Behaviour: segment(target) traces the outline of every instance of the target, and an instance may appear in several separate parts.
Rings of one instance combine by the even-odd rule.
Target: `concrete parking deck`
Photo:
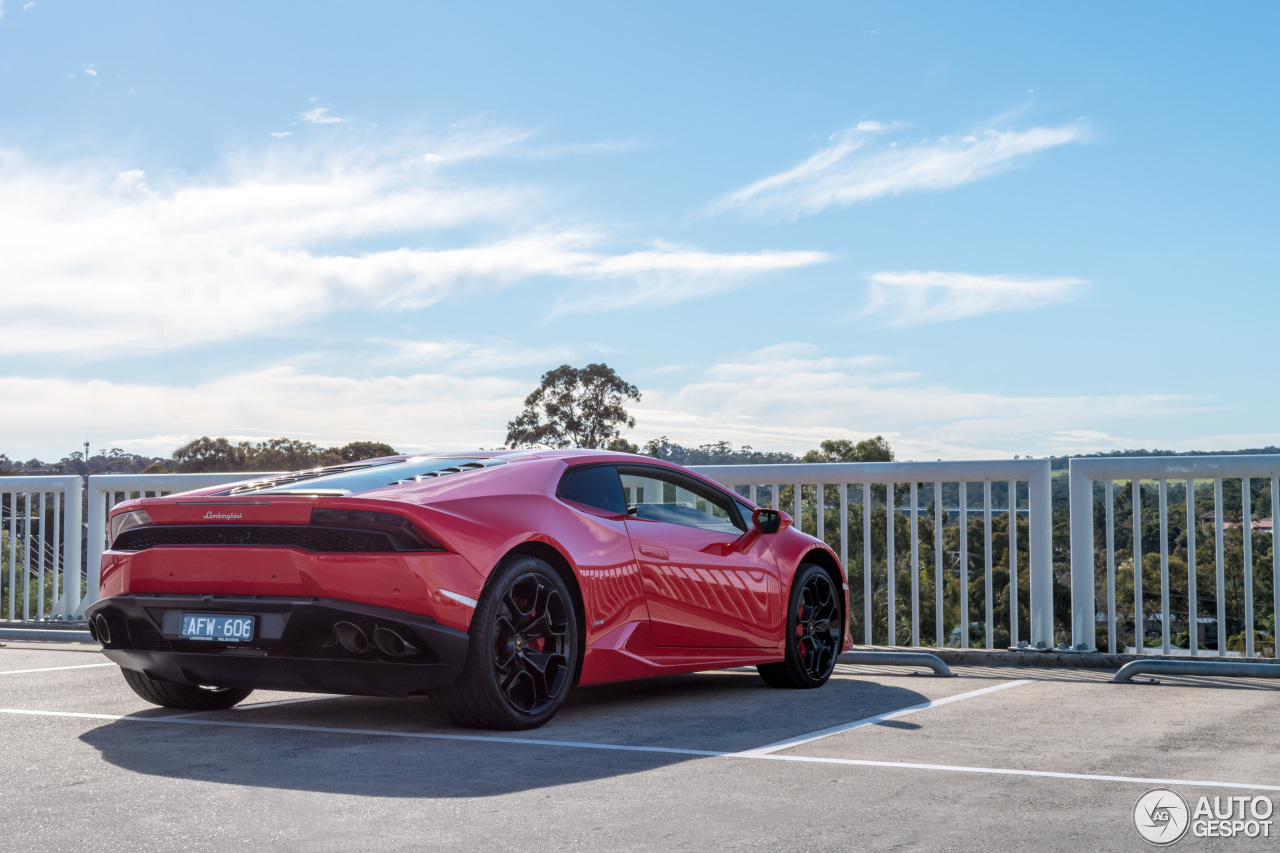
[[[1146,789],[1165,784],[1185,796],[1280,795],[1280,773],[1273,755],[1278,682],[1184,677],[1123,685],[1108,683],[1111,671],[957,666],[950,680],[893,668],[841,667],[828,686],[816,691],[769,690],[752,671],[729,671],[578,690],[553,722],[531,733],[487,733],[454,728],[426,699],[392,700],[259,692],[231,711],[190,714],[155,708],[134,697],[115,669],[87,646],[11,645],[0,650],[0,745],[7,760],[0,811],[0,848],[16,850],[650,850],[864,850],[1144,850],[1132,823],[1133,804]],[[1253,850],[1268,840],[1188,838],[1179,848]]]

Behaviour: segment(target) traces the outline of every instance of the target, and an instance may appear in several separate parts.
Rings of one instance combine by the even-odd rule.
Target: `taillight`
[[[444,550],[442,545],[408,519],[397,514],[360,510],[316,508],[312,511],[311,524],[316,525],[380,531],[387,533],[397,539],[411,550]]]
[[[110,522],[110,538],[113,544],[120,534],[133,528],[152,525],[154,522],[145,510],[134,510],[115,515]]]

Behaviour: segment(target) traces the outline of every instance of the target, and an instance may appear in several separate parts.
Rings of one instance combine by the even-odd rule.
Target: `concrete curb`
[[[950,666],[966,666],[1118,669],[1128,663],[1135,661],[1171,660],[1200,661],[1211,664],[1257,662],[1258,659],[1231,658],[1224,660],[1216,658],[1199,658],[1165,657],[1161,655],[1111,654],[1102,652],[1084,653],[1051,650],[1042,652],[975,649],[935,648],[927,647],[915,648],[899,647],[902,652],[926,652],[936,656]],[[897,651],[898,649],[879,647],[855,646],[853,651]]]

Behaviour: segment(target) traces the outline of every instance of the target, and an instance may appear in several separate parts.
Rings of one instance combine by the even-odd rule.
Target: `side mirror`
[[[777,510],[760,508],[753,511],[752,516],[752,527],[762,534],[774,534],[791,525],[792,519],[787,513]]]

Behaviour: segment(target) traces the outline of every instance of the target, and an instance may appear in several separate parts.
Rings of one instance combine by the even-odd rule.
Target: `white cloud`
[[[330,115],[328,107],[315,107],[299,115],[299,118],[303,121],[314,124],[334,124],[349,121],[349,118]]]
[[[508,341],[480,343],[457,340],[425,341],[411,340],[376,340],[371,342],[387,347],[392,352],[371,359],[373,364],[403,368],[422,368],[427,366],[454,374],[472,374],[521,367],[548,368],[560,363],[566,363],[578,356],[582,348],[578,346],[560,345],[537,347],[522,346]]]
[[[827,253],[807,251],[765,251],[752,253],[718,254],[671,246],[661,246],[653,250],[608,257],[586,273],[594,280],[571,288],[557,296],[551,315],[595,312],[635,307],[654,308],[713,295],[742,286],[750,279],[766,273],[823,263],[832,259]]]
[[[22,8],[24,12],[28,11],[36,6],[36,2],[26,2]]]
[[[83,69],[83,74],[94,77],[98,76],[98,72],[94,64],[90,64]]]
[[[293,131],[285,131],[281,132],[271,132],[271,136],[274,138],[281,139],[286,138],[293,135]]]
[[[73,447],[84,440],[86,427],[94,447],[119,447],[132,452],[166,456],[178,446],[200,435],[223,435],[255,440],[275,436],[304,438],[326,446],[361,439],[383,440],[404,451],[421,451],[498,446],[505,440],[505,423],[519,411],[528,383],[489,376],[460,376],[431,373],[350,378],[303,372],[279,366],[258,371],[225,376],[190,387],[96,380],[0,378],[0,395],[25,401],[23,407],[0,407],[0,429],[12,454],[16,447]],[[30,412],[59,412],[57,420],[36,426]]]
[[[874,139],[892,127],[866,120],[855,127],[833,135],[828,145],[795,167],[755,182],[713,201],[706,211],[710,215],[735,209],[751,215],[774,213],[793,217],[817,212],[832,206],[844,206],[911,191],[949,189],[987,177],[1017,165],[1036,152],[1087,139],[1086,125],[1078,122],[1057,127],[1036,127],[1021,131],[989,128],[979,132],[922,140],[914,144],[877,147]]]
[[[857,317],[878,316],[888,325],[898,327],[957,320],[991,313],[1028,310],[1075,298],[1087,281],[1074,278],[1037,278],[1002,276],[982,276],[951,272],[925,271],[871,272],[868,304]]]
[[[859,439],[882,434],[891,441],[901,459],[1007,458],[1015,454],[1041,455],[1078,447],[1077,437],[1092,429],[1094,442],[1101,443],[1099,425],[1118,423],[1167,434],[1169,416],[1209,410],[1208,400],[1160,394],[1051,396],[1035,395],[1018,396],[961,390],[939,385],[918,374],[891,371],[891,359],[879,357],[832,358],[813,345],[792,343],[762,349],[710,367],[698,380],[671,391],[644,389],[644,399],[636,408],[638,439],[663,435],[688,446],[722,439],[763,449],[801,451],[815,447],[824,439],[844,437]],[[1106,449],[1131,445],[1116,439]]]
[[[57,168],[34,164],[17,152],[0,150],[0,249],[6,281],[21,285],[6,288],[6,333],[0,336],[0,353],[123,353],[158,350],[273,331],[343,310],[419,309],[451,296],[476,298],[535,276],[618,283],[632,294],[652,286],[656,305],[696,295],[685,286],[730,287],[755,273],[820,260],[814,252],[728,255],[670,247],[628,253],[609,250],[605,233],[576,227],[555,229],[539,191],[524,185],[469,182],[449,169],[476,157],[490,156],[524,137],[519,132],[493,131],[334,151],[279,144],[230,162],[219,176],[149,181],[141,169],[105,169],[95,162]],[[597,303],[584,310],[601,310],[633,303]],[[459,237],[460,226],[484,226],[470,230],[483,236]]]
[[[0,407],[0,430],[10,454],[53,457],[84,440],[86,428],[95,448],[117,446],[135,452],[162,455],[204,433],[249,439],[288,435],[327,445],[362,439],[386,440],[401,450],[422,451],[498,446],[540,370],[581,354],[548,348],[509,348],[502,342],[479,344],[448,340],[417,345],[389,340],[403,370],[387,362],[365,361],[376,373],[362,377],[337,376],[292,365],[277,365],[221,376],[189,386],[112,380],[0,377],[0,399],[23,401],[21,406]],[[882,433],[903,459],[992,458],[1137,447],[1181,449],[1233,448],[1280,443],[1280,434],[1221,436],[1170,435],[1170,425],[1185,422],[1189,415],[1215,411],[1209,399],[1159,394],[1073,395],[1009,395],[950,388],[915,373],[894,371],[892,358],[877,356],[835,357],[809,343],[785,343],[741,354],[697,372],[693,381],[670,389],[641,386],[643,401],[633,409],[639,423],[630,438],[641,442],[660,435],[687,446],[722,440],[768,449],[802,452],[829,438],[866,438]],[[491,374],[521,361],[537,370],[515,379]]]
[[[146,191],[145,171],[135,169],[118,172],[112,185],[113,191],[125,193],[132,191]]]

